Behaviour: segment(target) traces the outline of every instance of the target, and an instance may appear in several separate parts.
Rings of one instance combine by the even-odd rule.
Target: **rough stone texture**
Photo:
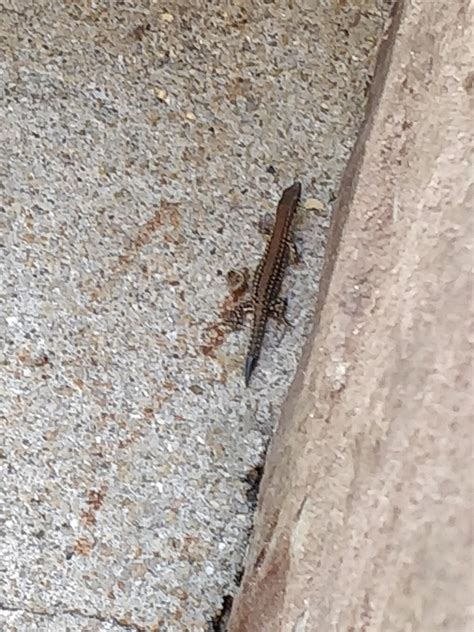
[[[390,66],[390,40],[381,59],[368,121],[344,179],[329,245],[331,252],[323,278],[327,293],[321,300],[316,327],[271,446],[262,485],[256,522],[242,586],[231,615],[229,632],[311,632],[336,630],[342,632],[461,631],[474,629],[473,610],[472,506],[474,474],[472,464],[472,367],[473,315],[472,294],[473,232],[472,114],[473,84],[471,45],[472,6],[467,2],[410,1],[396,13],[392,35],[396,35]]]
[[[242,371],[247,332],[225,336],[217,325],[227,293],[225,274],[231,267],[254,266],[265,245],[256,228],[264,212],[272,212],[283,188],[299,177],[306,197],[329,209],[359,126],[387,5],[383,0],[256,2],[112,0],[2,0],[0,7],[0,235],[4,247],[0,249],[0,629],[8,631],[40,631],[134,629],[201,632],[218,615],[224,596],[233,594],[252,522],[252,486],[278,411],[311,325],[329,218],[302,211],[296,233],[303,261],[286,276],[293,326],[279,345],[280,332],[272,327],[250,389],[244,389]]]

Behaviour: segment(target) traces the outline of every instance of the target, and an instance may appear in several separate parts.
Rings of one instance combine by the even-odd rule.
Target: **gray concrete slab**
[[[200,631],[211,629],[225,595],[233,595],[253,518],[248,483],[260,462],[311,322],[329,217],[302,211],[295,230],[303,260],[286,275],[290,318],[295,325],[278,344],[279,329],[272,327],[250,389],[244,389],[242,370],[247,332],[222,335],[218,322],[227,294],[225,275],[229,269],[255,265],[265,244],[256,227],[264,213],[273,211],[283,188],[300,178],[308,207],[322,205],[328,210],[363,114],[365,94],[385,16],[385,2],[109,2],[21,1],[0,6],[1,116],[0,126],[1,248],[1,454],[0,623],[2,631],[129,630]]]

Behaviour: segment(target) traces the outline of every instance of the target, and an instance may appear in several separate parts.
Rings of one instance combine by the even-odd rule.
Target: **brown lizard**
[[[240,304],[234,312],[234,319],[241,322],[244,312],[253,310],[253,322],[251,336],[245,363],[244,374],[247,387],[252,374],[259,359],[267,322],[269,317],[275,317],[289,324],[285,316],[287,300],[279,297],[284,273],[290,258],[290,248],[294,248],[291,236],[291,224],[300,199],[302,185],[297,181],[284,191],[277,207],[276,217],[272,233],[264,254],[255,272],[250,301]]]

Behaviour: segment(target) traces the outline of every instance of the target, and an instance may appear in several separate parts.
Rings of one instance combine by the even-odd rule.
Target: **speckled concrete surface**
[[[223,337],[217,323],[227,293],[225,274],[229,269],[255,265],[265,243],[255,228],[264,213],[273,211],[282,189],[298,177],[305,195],[328,208],[363,113],[365,89],[383,24],[385,2],[137,2],[37,1],[2,2],[0,23],[1,95],[0,143],[1,229],[1,460],[0,623],[3,630],[208,630],[220,610],[223,596],[233,594],[252,520],[247,479],[259,463],[310,324],[328,218],[302,211],[296,231],[303,260],[288,273],[289,315],[295,325],[278,345],[278,331],[271,329],[250,390],[243,387],[242,366],[247,338],[244,331]]]

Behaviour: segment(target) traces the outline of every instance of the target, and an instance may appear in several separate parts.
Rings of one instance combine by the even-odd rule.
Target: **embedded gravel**
[[[171,2],[3,1],[0,22],[0,206],[1,215],[0,354],[1,512],[0,625],[3,631],[120,630],[205,631],[217,620],[224,596],[233,594],[252,523],[251,483],[259,466],[311,323],[332,201],[365,109],[365,94],[387,12],[387,2]],[[285,284],[293,327],[282,336],[278,326],[271,326],[249,390],[244,387],[242,370],[248,331],[227,334],[219,323],[228,292],[225,275],[231,268],[255,267],[265,243],[257,228],[264,213],[272,213],[283,189],[297,179],[303,183],[303,206],[295,230],[302,261],[289,270]]]

